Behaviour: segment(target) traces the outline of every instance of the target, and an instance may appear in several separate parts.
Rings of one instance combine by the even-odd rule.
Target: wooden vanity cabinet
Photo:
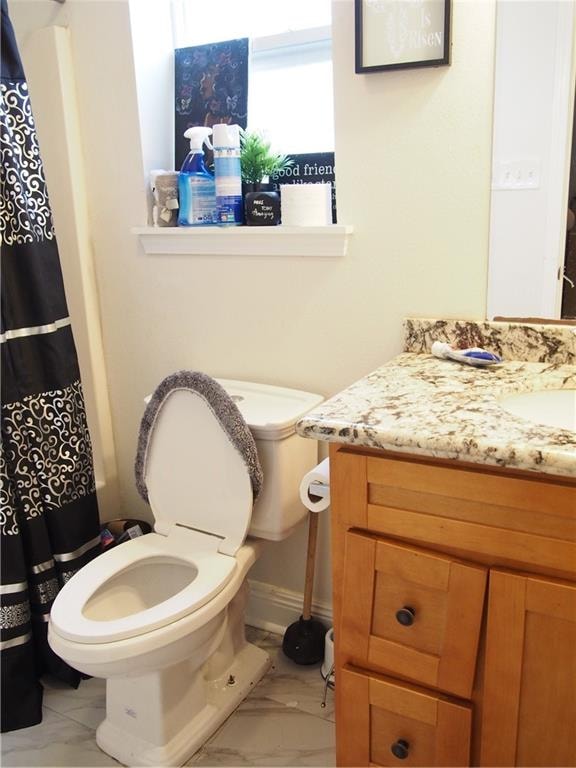
[[[337,763],[342,766],[380,765],[385,766],[576,766],[576,483],[571,480],[373,451],[331,444],[331,491],[334,591]]]

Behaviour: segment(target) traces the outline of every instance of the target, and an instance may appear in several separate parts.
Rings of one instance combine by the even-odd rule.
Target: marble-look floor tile
[[[281,638],[279,635],[275,635],[268,631],[252,626],[246,625],[245,632],[246,640],[258,646],[264,646],[270,637],[275,638],[281,642]]]
[[[44,707],[67,717],[92,729],[96,729],[105,718],[105,694],[106,684],[105,680],[97,678],[82,681],[78,689],[74,689],[67,685],[53,678],[45,677],[42,681],[44,688]]]
[[[101,751],[96,744],[94,731],[48,709],[44,709],[42,723],[36,726],[7,733],[2,735],[2,766],[50,766],[54,767],[75,766],[120,766],[118,762]]]
[[[335,740],[333,723],[298,710],[279,705],[267,699],[259,699],[257,689],[224,724],[212,738],[189,762],[188,766],[335,766]]]
[[[270,633],[259,635],[247,635],[248,639],[266,650],[270,655],[273,663],[272,667],[256,688],[253,695],[283,704],[287,707],[295,708],[307,713],[329,720],[335,720],[334,701],[334,693],[332,689],[327,690],[326,707],[321,706],[324,693],[325,682],[320,673],[320,664],[310,665],[297,665],[283,654],[281,646],[282,642],[282,636]]]
[[[281,648],[282,636],[247,626],[247,639],[270,653],[274,665],[261,682],[198,754],[191,760],[190,765],[206,765],[237,766],[246,765],[331,766],[334,762],[333,692],[329,690],[326,709],[321,708],[323,684],[318,665],[311,667],[299,666],[284,657]],[[82,682],[76,691],[56,680],[47,677],[42,680],[44,687],[44,720],[40,725],[2,735],[2,766],[57,766],[61,768],[76,766],[115,766],[120,765],[97,748],[94,730],[105,717],[105,681],[96,678]]]

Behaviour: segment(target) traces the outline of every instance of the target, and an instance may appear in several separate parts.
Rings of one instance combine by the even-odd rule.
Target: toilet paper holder
[[[318,481],[312,481],[308,487],[308,495],[311,497],[315,496],[321,498],[325,498],[329,496],[330,492],[330,486],[325,483]]]

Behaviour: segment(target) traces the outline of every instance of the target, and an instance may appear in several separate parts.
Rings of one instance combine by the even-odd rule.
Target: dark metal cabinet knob
[[[404,626],[411,626],[414,622],[416,612],[411,606],[405,606],[398,610],[395,615],[398,622]]]
[[[409,743],[403,739],[399,739],[391,745],[391,751],[394,756],[399,759],[403,760],[407,758],[409,753]]]

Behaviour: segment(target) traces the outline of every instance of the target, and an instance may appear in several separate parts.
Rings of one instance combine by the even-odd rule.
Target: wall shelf
[[[316,227],[297,227],[280,225],[275,227],[207,227],[189,228],[179,227],[169,228],[141,227],[133,228],[132,233],[138,236],[146,255],[166,255],[173,254],[195,256],[290,256],[335,258],[346,255],[349,236],[353,234],[353,226],[336,224]]]

